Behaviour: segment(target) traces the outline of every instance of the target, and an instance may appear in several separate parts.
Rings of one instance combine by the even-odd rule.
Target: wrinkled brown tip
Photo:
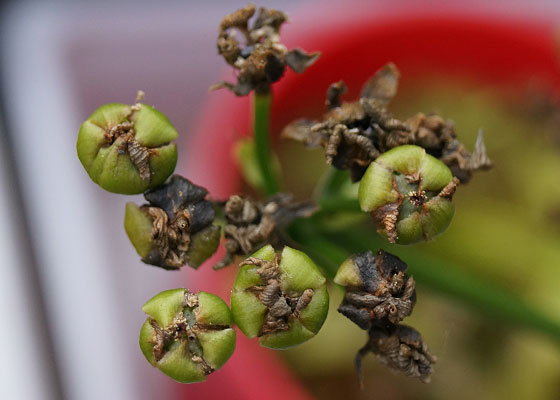
[[[256,7],[254,3],[249,3],[248,5],[229,14],[224,17],[221,22],[219,27],[220,31],[224,31],[230,28],[247,29],[248,20],[255,14]]]

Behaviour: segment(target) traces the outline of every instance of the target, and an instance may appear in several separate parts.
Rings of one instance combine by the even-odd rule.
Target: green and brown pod
[[[195,268],[199,267],[203,262],[216,252],[221,238],[221,228],[213,223],[215,216],[214,205],[206,199],[207,191],[178,175],[174,175],[168,182],[156,188],[146,192],[144,196],[149,203],[138,207],[135,203],[127,203],[125,211],[124,227],[130,240],[143,262],[167,269],[177,269],[185,265]]]
[[[443,162],[428,154],[423,148],[413,145],[403,145],[392,149],[383,154],[370,164],[360,182],[359,191],[359,201],[362,210],[371,213],[380,233],[391,243],[410,244],[430,240],[447,229],[454,215],[454,206],[451,201],[459,180],[453,177],[451,171]]]
[[[276,253],[272,246],[267,245],[242,262],[233,289],[231,299],[232,312],[235,323],[248,338],[258,337],[261,346],[276,349],[284,349],[298,345],[314,337],[319,331],[327,316],[329,300],[325,278],[310,258],[302,252],[285,246],[280,255]]]
[[[171,378],[182,383],[191,383],[205,381],[207,375],[221,368],[231,356],[235,350],[236,333],[232,326],[233,321],[231,313],[225,302],[216,295],[204,292],[194,294],[186,289],[173,289],[161,292],[148,301],[142,309],[148,316],[140,331],[139,344],[142,351],[149,363]]]
[[[174,171],[177,160],[177,146],[171,142],[177,138],[178,133],[166,116],[151,106],[140,103],[132,105],[112,103],[99,107],[80,127],[76,146],[79,159],[92,180],[106,190],[114,193],[127,194],[138,194],[162,184]]]
[[[406,273],[408,266],[396,256],[381,249],[375,254],[371,251],[354,254],[344,261],[337,271],[334,282],[346,288],[345,296],[342,303],[337,310],[361,328],[361,329],[368,330],[376,326],[385,327],[391,324],[395,325],[411,314],[416,301],[415,280]]]

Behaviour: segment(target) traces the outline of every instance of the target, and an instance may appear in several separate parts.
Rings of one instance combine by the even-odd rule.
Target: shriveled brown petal
[[[286,55],[286,63],[291,69],[297,73],[302,73],[310,66],[317,61],[321,54],[320,52],[308,53],[298,48],[296,48],[289,51]]]
[[[387,238],[390,243],[396,243],[397,235],[397,231],[396,226],[399,214],[399,208],[402,200],[397,201],[399,202],[389,203],[376,209],[372,214],[373,218],[378,225],[379,229],[385,231]]]
[[[245,96],[249,94],[252,89],[253,91],[253,86],[248,82],[241,82],[239,81],[235,84],[225,81],[221,81],[212,85],[208,90],[211,91],[217,90],[223,88],[229,89],[231,91],[237,96]]]
[[[301,119],[293,122],[286,126],[281,133],[281,137],[298,141],[310,148],[316,148],[320,146],[323,135],[319,132],[311,129],[316,123],[315,121],[303,119]]]
[[[400,73],[397,68],[393,63],[388,63],[376,72],[374,76],[368,81],[367,81],[362,90],[361,97],[376,100],[385,105],[386,105],[393,99],[397,92],[400,75]]]
[[[433,371],[432,366],[436,361],[436,357],[430,354],[427,347],[418,331],[406,325],[399,325],[394,328],[387,329],[375,327],[368,332],[369,339],[365,346],[357,353],[355,360],[355,366],[361,384],[363,387],[361,366],[362,360],[369,352],[373,353],[378,361],[386,365],[393,370],[401,372],[410,377],[417,377],[424,383],[429,383],[431,375]]]
[[[224,17],[221,22],[219,27],[220,31],[224,31],[230,28],[234,27],[238,29],[244,30],[248,30],[248,20],[254,15],[256,8],[253,3],[249,3],[248,5],[229,14]]]
[[[293,196],[285,194],[277,194],[264,201],[259,202],[233,195],[224,205],[224,216],[227,223],[224,229],[225,237],[227,241],[225,246],[227,251],[223,259],[215,265],[213,269],[220,269],[226,267],[232,263],[237,255],[244,255],[252,253],[265,244],[281,242],[278,228],[287,224],[299,217],[309,217],[317,210],[317,206],[310,202],[295,202]]]
[[[255,30],[260,29],[264,27],[269,27],[273,28],[276,33],[278,33],[282,24],[288,20],[287,15],[283,12],[278,10],[272,9],[268,9],[262,6],[259,10],[259,14],[255,20],[253,28]]]
[[[486,148],[483,139],[483,131],[479,130],[478,136],[475,144],[475,148],[468,162],[467,167],[472,170],[476,170],[480,169],[485,170],[489,169],[493,166],[492,162],[487,155]]]

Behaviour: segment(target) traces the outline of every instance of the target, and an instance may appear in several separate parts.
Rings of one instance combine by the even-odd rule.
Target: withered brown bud
[[[411,327],[399,324],[404,318],[410,315],[416,302],[415,281],[406,274],[407,265],[397,257],[380,249],[376,255],[369,251],[353,255],[342,264],[334,279],[335,283],[345,286],[346,292],[344,299],[338,310],[361,328],[368,331],[368,342],[356,355],[355,364],[360,383],[362,383],[361,363],[364,356],[371,352],[376,356],[377,360],[394,370],[402,372],[408,376],[417,377],[423,382],[429,382],[433,364],[436,359],[429,352],[419,333]]]
[[[316,61],[320,54],[316,52],[309,54],[300,49],[288,50],[280,41],[280,29],[283,23],[287,21],[287,16],[281,11],[261,7],[251,26],[249,21],[254,15],[256,10],[255,5],[251,3],[245,7],[225,16],[220,24],[217,45],[219,54],[223,56],[226,62],[238,70],[237,83],[220,82],[212,86],[211,90],[226,87],[238,96],[244,96],[254,90],[258,93],[268,93],[270,84],[279,80],[284,73],[286,66],[298,73],[302,73],[308,67]]]
[[[357,102],[341,103],[338,97],[347,90],[342,81],[333,84],[328,88],[326,104],[329,110],[319,121],[297,120],[288,125],[282,132],[283,137],[299,141],[311,148],[324,147],[326,155],[326,162],[339,169],[349,169],[354,182],[361,179],[368,165],[381,154],[395,147],[408,144],[416,145],[424,148],[427,153],[443,161],[464,184],[471,178],[472,171],[491,168],[492,164],[488,157],[480,133],[472,156],[457,138],[452,120],[448,121],[436,115],[427,116],[420,113],[404,121],[394,118],[387,108],[397,91],[400,74],[394,64],[390,63],[380,69],[363,87],[361,97]]]
[[[429,383],[432,372],[432,366],[436,361],[436,357],[430,354],[426,345],[423,341],[421,335],[414,329],[405,325],[398,325],[387,329],[373,328],[368,332],[369,338],[365,346],[358,351],[355,360],[355,365],[360,381],[362,385],[362,373],[361,368],[362,360],[369,352],[373,353],[378,361],[393,370],[403,373],[408,376],[418,378],[424,383]]]
[[[380,249],[376,255],[369,251],[353,255],[342,264],[334,278],[334,282],[346,287],[346,292],[343,302],[337,310],[366,331],[373,326],[386,326],[399,323],[406,317],[410,315],[416,301],[415,284],[414,280],[406,274],[407,265],[397,257]]]
[[[265,244],[271,244],[280,245],[280,238],[278,234],[278,228],[287,224],[295,218],[311,216],[316,210],[316,205],[309,202],[294,202],[291,195],[283,194],[277,194],[265,201],[258,202],[236,195],[231,196],[224,206],[224,216],[227,223],[224,230],[227,241],[225,245],[226,253],[223,259],[215,265],[213,269],[220,269],[231,265],[237,255],[246,255],[254,252]]]
[[[177,269],[187,264],[195,268],[214,253],[218,247],[221,234],[220,227],[213,225],[215,214],[212,202],[205,200],[207,192],[204,188],[197,186],[178,175],[174,175],[168,182],[152,190],[145,192],[144,197],[150,203],[139,207],[133,203],[128,203],[125,216],[125,228],[131,241],[144,262],[167,269]]]

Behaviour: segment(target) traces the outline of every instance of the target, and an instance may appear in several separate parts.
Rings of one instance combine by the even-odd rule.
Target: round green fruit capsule
[[[423,148],[412,145],[405,145],[394,148],[383,154],[370,164],[359,185],[359,200],[362,211],[370,212],[378,226],[378,231],[392,243],[411,244],[431,239],[446,230],[454,216],[454,207],[451,201],[459,180],[453,177],[451,171],[443,162],[428,154]]]
[[[91,179],[103,188],[111,192],[125,194],[138,194],[163,183],[172,173],[177,163],[177,151],[175,143],[170,143],[178,137],[177,132],[168,119],[159,111],[148,105],[139,103],[132,106],[118,103],[112,103],[100,107],[81,125],[76,145],[78,157]]]
[[[272,246],[267,245],[242,262],[233,289],[231,299],[232,312],[235,323],[248,338],[259,337],[259,342],[262,346],[275,349],[284,349],[298,345],[315,336],[323,324],[327,315],[329,299],[325,279],[318,268],[308,256],[301,252],[286,246],[280,254],[276,254]]]
[[[159,293],[151,299],[143,306],[143,310],[148,316],[140,331],[139,344],[142,351],[149,363],[176,381],[183,383],[191,383],[205,381],[207,375],[221,368],[231,356],[235,348],[236,333],[232,326],[232,315],[225,302],[217,296],[206,292],[200,292],[196,295],[185,289],[173,289]]]

